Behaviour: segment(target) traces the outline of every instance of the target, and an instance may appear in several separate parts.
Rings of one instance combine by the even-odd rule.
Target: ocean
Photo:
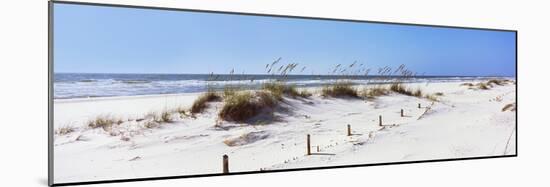
[[[103,97],[124,96],[147,95],[189,93],[203,92],[208,89],[221,90],[227,85],[244,87],[250,89],[256,89],[260,88],[262,84],[269,81],[285,79],[286,83],[302,87],[316,87],[328,84],[337,80],[348,80],[356,84],[384,84],[391,83],[401,78],[399,77],[361,76],[312,75],[289,75],[286,77],[275,75],[258,75],[236,74],[232,75],[188,74],[116,74],[94,73],[54,73],[54,99],[88,98],[95,97]],[[464,76],[419,76],[401,81],[408,82],[445,82],[471,80],[487,79],[492,77]]]

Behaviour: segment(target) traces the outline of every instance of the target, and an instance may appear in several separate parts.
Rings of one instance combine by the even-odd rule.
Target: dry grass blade
[[[502,108],[502,112],[508,111],[508,110],[512,111],[512,112],[516,110],[516,103],[511,103],[506,105]]]

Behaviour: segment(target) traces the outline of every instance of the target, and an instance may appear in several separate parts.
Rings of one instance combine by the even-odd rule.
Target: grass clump
[[[153,128],[158,127],[163,123],[170,123],[174,121],[172,117],[172,112],[174,111],[168,111],[166,110],[160,113],[160,114],[153,112],[148,113],[145,118],[150,119],[143,123],[143,126],[146,128]]]
[[[271,92],[271,94],[279,100],[281,100],[286,89],[287,92],[291,92],[295,91],[293,88],[287,89],[285,85],[281,83],[266,83],[262,85],[262,89],[267,91]]]
[[[272,94],[273,93],[265,92],[257,92],[256,94],[258,97],[259,98],[258,101],[260,105],[261,106],[273,108],[274,107],[278,104],[279,99]]]
[[[420,89],[416,89],[412,94],[412,96],[418,97],[422,97],[423,95],[422,90]]]
[[[116,120],[108,116],[98,116],[94,119],[89,121],[87,126],[93,129],[98,128],[102,128],[107,131],[109,129],[115,124],[119,125],[123,123],[123,121],[119,119],[120,120]]]
[[[173,120],[172,121],[172,116],[170,112],[166,111],[163,111],[161,114],[160,118],[162,122],[172,122]]]
[[[144,126],[144,127],[149,129],[154,128],[159,126],[159,123],[158,123],[154,121],[149,121],[145,123]]]
[[[160,114],[153,112],[146,115],[147,117],[152,118],[152,121],[158,123],[168,123],[173,122],[172,115],[173,114],[169,111],[166,110],[160,113]]]
[[[354,85],[350,82],[337,82],[334,84],[323,87],[321,91],[321,95],[325,97],[347,97],[358,98],[359,96],[357,89],[352,86]]]
[[[431,101],[435,101],[433,102],[439,101],[437,95],[438,94],[426,94],[425,98],[426,96],[426,100],[427,99]]]
[[[238,121],[238,122],[246,120],[256,115],[259,107],[252,100],[253,95],[250,92],[247,91],[243,92],[237,92],[233,93],[229,98],[225,98],[225,103],[219,114],[219,117],[225,120],[230,121]]]
[[[422,89],[418,88],[414,90],[407,87],[399,83],[395,83],[390,86],[390,90],[397,93],[405,95],[410,96],[421,98],[425,98],[431,101],[439,101],[438,96],[443,96],[443,94],[442,92],[438,92],[434,94],[423,93]]]
[[[365,88],[361,94],[362,97],[369,99],[373,99],[377,97],[387,95],[389,94],[389,90],[385,87],[379,86],[377,86],[373,88]]]
[[[485,82],[480,82],[474,85],[475,84],[469,83],[464,83],[460,85],[463,86],[469,86],[471,90],[472,89],[475,89],[488,90],[494,87],[495,86],[503,86],[511,82],[510,80],[502,79],[492,79]]]
[[[488,81],[487,84],[489,85],[493,85],[493,84],[501,86],[506,85],[506,83],[509,81],[507,80],[492,79]]]
[[[502,112],[504,112],[508,110],[513,111],[511,112],[516,111],[516,105],[515,103],[511,103],[506,105],[502,108]]]
[[[229,85],[224,87],[223,96],[224,98],[228,98],[234,95],[238,90],[236,87],[230,86]]]
[[[310,91],[303,89],[305,90],[301,90],[299,94],[300,97],[307,98],[312,96],[313,94],[309,92]]]
[[[197,100],[195,100],[190,110],[192,114],[200,113],[206,109],[208,105],[208,102],[219,101],[223,100],[222,99],[217,93],[208,91],[210,92],[203,93]]]
[[[174,112],[179,113],[182,118],[188,115],[187,112],[187,110],[183,107],[179,106],[181,107],[177,107],[174,111]]]
[[[303,90],[299,92],[294,85],[285,85],[284,83],[280,82],[277,82],[273,83],[267,83],[263,84],[262,89],[271,92],[277,99],[282,100],[283,95],[286,95],[294,98],[299,97],[301,97],[306,98],[311,96],[312,94],[308,92],[306,91],[308,90]]]
[[[486,90],[490,89],[490,85],[489,85],[486,83],[482,82],[475,85],[480,89],[485,90]]]
[[[406,88],[404,85],[397,83],[390,85],[390,90],[397,93],[401,93],[407,95],[412,95],[412,93],[407,89]]]
[[[56,132],[53,133],[60,135],[64,135],[69,134],[76,131],[76,128],[74,126],[70,126],[69,125],[61,127],[54,131]]]
[[[424,96],[423,95],[423,93],[421,89],[419,88],[415,90],[410,89],[403,85],[404,84],[396,83],[395,83],[390,86],[390,90],[394,92],[409,96],[420,97]]]
[[[270,92],[262,91],[254,93],[247,91],[235,92],[230,98],[225,98],[223,106],[219,113],[219,117],[227,121],[244,122],[254,117],[259,114],[259,113],[268,109],[270,110],[277,106],[279,100],[277,96]]]

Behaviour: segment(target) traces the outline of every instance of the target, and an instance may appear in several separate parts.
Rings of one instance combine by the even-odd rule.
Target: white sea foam
[[[231,77],[226,75],[213,81],[210,75],[165,75],[143,74],[56,74],[54,85],[54,99],[80,98],[143,95],[190,93],[202,92],[210,88],[221,90],[226,86],[237,86],[249,89],[259,89],[263,83],[283,78],[281,77],[273,77],[269,75],[240,75],[235,77]],[[368,84],[385,84],[400,81],[411,83],[420,82],[450,82],[481,79],[487,79],[492,77],[460,77],[438,76],[429,76],[405,79],[397,77],[380,79],[376,77],[369,77],[359,76],[355,77],[331,76],[292,75],[285,78],[287,84],[295,85],[301,87],[316,87],[332,83],[336,81],[347,81],[357,84],[365,85]]]

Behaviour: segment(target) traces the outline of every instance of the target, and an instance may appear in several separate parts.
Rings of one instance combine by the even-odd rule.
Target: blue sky
[[[363,23],[253,16],[141,9],[59,4],[55,4],[54,13],[54,72],[96,73],[228,73],[232,69],[239,73],[261,74],[265,72],[265,65],[282,56],[282,63],[296,63],[307,67],[303,74],[326,74],[337,64],[349,64],[356,61],[374,69],[385,66],[396,67],[403,63],[411,70],[429,75],[515,76],[515,33],[509,32],[428,27],[387,24]]]

